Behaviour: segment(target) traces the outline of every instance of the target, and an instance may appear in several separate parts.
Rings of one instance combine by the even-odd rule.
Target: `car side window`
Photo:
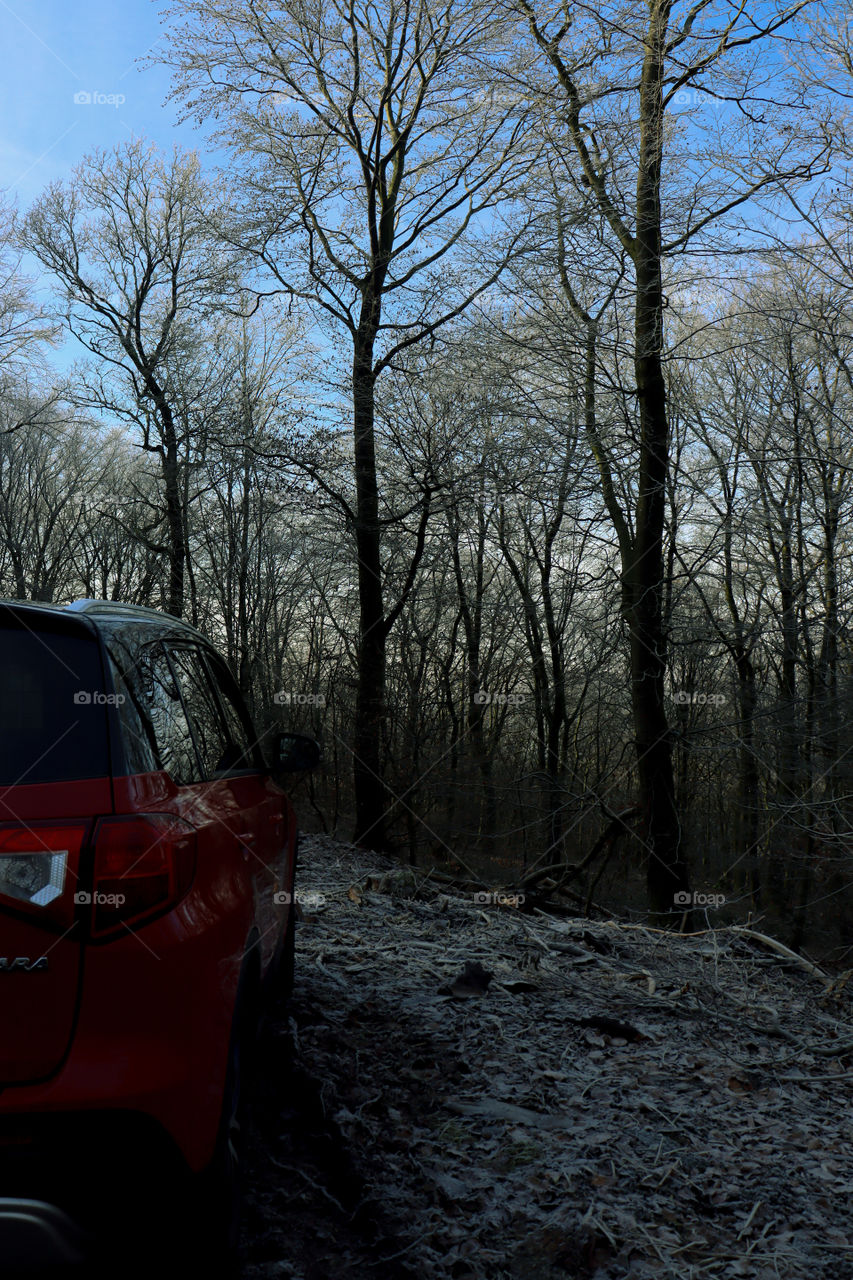
[[[139,662],[137,667],[144,701],[155,738],[160,767],[169,773],[177,785],[185,785],[203,780],[191,732],[175,676],[163,648],[159,644],[150,649]]]
[[[114,687],[117,695],[117,709],[121,730],[126,768],[130,774],[141,774],[156,771],[161,768],[157,744],[150,717],[150,708],[136,663],[129,652],[114,638],[106,644]]]
[[[231,674],[222,662],[205,651],[204,658],[217,692],[219,700],[232,740],[241,746],[245,762],[244,768],[263,768],[264,766],[257,733]]]
[[[175,646],[170,648],[170,658],[177,678],[194,735],[204,776],[210,779],[218,774],[251,768],[246,759],[244,742],[239,734],[234,734],[217,698],[208,670],[199,650],[194,647]]]

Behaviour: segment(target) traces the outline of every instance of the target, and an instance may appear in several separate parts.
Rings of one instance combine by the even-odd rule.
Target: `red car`
[[[265,755],[230,670],[200,632],[168,615],[128,605],[82,599],[66,608],[0,601],[0,1275],[79,1264],[108,1255],[135,1222],[141,1246],[168,1212],[195,1236],[192,1253],[202,1275],[229,1270],[236,1235],[235,1136],[240,1117],[240,1087],[264,983],[283,991],[293,971],[295,816],[276,775],[312,767],[320,760],[317,742],[296,734],[278,734]],[[115,1271],[126,1275],[130,1250]]]

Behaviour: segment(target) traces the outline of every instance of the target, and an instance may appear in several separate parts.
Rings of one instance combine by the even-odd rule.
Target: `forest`
[[[26,209],[5,204],[0,232],[0,595],[55,602],[89,596],[148,605],[186,618],[220,645],[259,724],[309,732],[324,743],[324,767],[294,791],[304,826],[475,883],[673,926],[758,920],[797,950],[807,947],[843,965],[853,950],[853,549],[847,531],[853,512],[853,28],[842,6],[760,0],[580,4],[530,0],[174,0],[155,56],[172,67],[174,99],[210,146],[164,153],[143,137],[90,155]]]

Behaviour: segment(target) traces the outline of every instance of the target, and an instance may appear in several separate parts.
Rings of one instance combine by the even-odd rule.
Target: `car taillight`
[[[70,925],[73,919],[72,898],[65,888],[76,882],[80,850],[86,833],[86,823],[33,823],[0,824],[0,904],[4,898],[9,906],[31,910],[39,922]]]
[[[98,820],[94,837],[94,869],[91,895],[78,895],[78,900],[90,898],[92,906],[91,937],[105,937],[138,925],[178,903],[189,889],[195,871],[196,833],[189,824],[174,816],[155,814],[105,818]]]

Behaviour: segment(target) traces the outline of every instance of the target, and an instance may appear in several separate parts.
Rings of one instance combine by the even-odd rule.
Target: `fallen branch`
[[[619,828],[624,828],[626,821],[638,815],[640,811],[636,806],[613,817],[603,832],[586,855],[576,864],[557,863],[532,871],[521,879],[520,888],[532,888],[555,873],[560,873],[549,893],[561,890],[563,885],[579,877],[595,859],[605,846],[623,833]]]
[[[541,1113],[496,1099],[485,1097],[474,1101],[451,1098],[444,1099],[446,1107],[457,1114],[467,1116],[477,1116],[489,1119],[502,1120],[516,1124],[527,1124],[541,1129],[570,1131],[576,1127],[576,1119],[568,1113],[558,1114]]]
[[[795,964],[804,971],[819,978],[826,985],[831,985],[833,980],[817,966],[776,939],[765,934],[748,928],[744,926],[728,926],[728,932],[735,933],[749,938],[759,943]]]

